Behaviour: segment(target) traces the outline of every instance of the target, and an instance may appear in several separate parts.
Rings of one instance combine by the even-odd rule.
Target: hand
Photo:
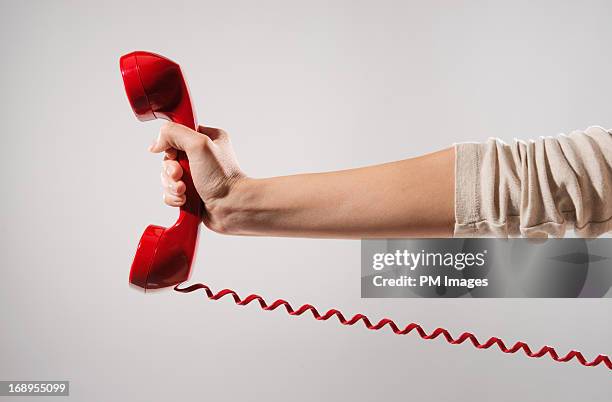
[[[185,194],[186,188],[185,183],[181,180],[183,170],[177,160],[177,150],[186,152],[190,167],[193,181],[196,189],[204,203],[205,209],[203,220],[207,227],[215,231],[222,232],[222,218],[216,206],[220,200],[227,196],[236,183],[245,177],[238,164],[228,134],[220,129],[200,126],[197,132],[179,124],[168,122],[161,127],[157,140],[149,147],[149,151],[155,153],[166,152],[162,165],[161,179],[164,190],[163,199],[167,205],[178,207],[184,204],[186,200]]]

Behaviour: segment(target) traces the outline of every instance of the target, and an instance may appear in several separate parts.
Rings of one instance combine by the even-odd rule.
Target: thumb
[[[168,122],[161,126],[157,139],[149,146],[149,152],[158,153],[166,151],[170,149],[174,149],[187,152],[192,149],[203,145],[209,138],[185,126],[172,122]]]

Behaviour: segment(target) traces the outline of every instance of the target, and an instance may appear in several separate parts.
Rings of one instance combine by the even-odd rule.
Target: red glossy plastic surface
[[[152,225],[146,228],[139,242],[130,273],[130,283],[144,289],[157,289],[175,285],[188,279],[197,244],[199,225],[201,221],[203,204],[193,184],[187,158],[183,152],[179,152],[178,160],[184,172],[182,179],[186,186],[186,203],[181,207],[178,219],[174,225],[168,228]],[[139,120],[144,121],[160,118],[170,120],[193,129],[197,127],[196,118],[190,98],[188,88],[179,65],[163,56],[148,52],[136,51],[120,57],[120,67],[127,96],[134,112]]]

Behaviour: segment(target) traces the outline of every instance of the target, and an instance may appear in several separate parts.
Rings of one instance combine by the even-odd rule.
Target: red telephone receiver
[[[182,178],[186,186],[186,203],[181,207],[178,219],[174,225],[168,228],[150,224],[145,230],[140,240],[131,268],[129,282],[144,289],[157,289],[175,285],[188,280],[197,245],[198,231],[202,216],[203,204],[194,186],[187,157],[184,152],[178,152],[178,160],[184,172]],[[197,126],[195,112],[192,106],[188,88],[179,65],[164,57],[150,52],[136,51],[120,57],[120,67],[128,99],[137,118],[142,121],[163,118],[184,125],[195,130]]]

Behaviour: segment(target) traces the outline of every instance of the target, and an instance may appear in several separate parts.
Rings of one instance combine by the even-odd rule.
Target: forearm
[[[240,179],[225,196],[208,207],[217,211],[220,220],[211,225],[226,234],[350,238],[379,237],[452,237],[454,221],[454,152],[453,148],[416,158],[386,164],[335,172],[297,175],[262,179]]]

